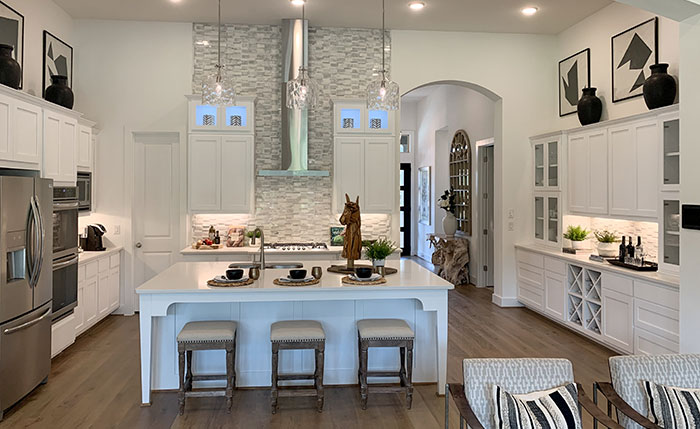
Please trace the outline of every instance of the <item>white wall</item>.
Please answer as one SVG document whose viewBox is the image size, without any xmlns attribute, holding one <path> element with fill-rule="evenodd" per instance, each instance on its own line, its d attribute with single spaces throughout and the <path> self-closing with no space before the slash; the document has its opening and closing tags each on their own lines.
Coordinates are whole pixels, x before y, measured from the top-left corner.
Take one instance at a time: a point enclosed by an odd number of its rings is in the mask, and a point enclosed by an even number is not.
<svg viewBox="0 0 700 429">
<path fill-rule="evenodd" d="M 64 10 L 51 0 L 2 0 L 8 5 L 24 16 L 24 62 L 23 77 L 24 81 L 22 90 L 38 97 L 42 97 L 43 59 L 43 30 L 48 31 L 74 48 L 74 59 L 78 54 L 75 43 L 74 32 L 74 21 Z"/>
<path fill-rule="evenodd" d="M 132 166 L 131 131 L 175 131 L 181 134 L 181 177 L 186 177 L 184 149 L 186 140 L 187 106 L 185 95 L 191 92 L 192 66 L 192 25 L 177 23 L 77 20 L 75 34 L 80 54 L 76 59 L 76 110 L 84 112 L 101 127 L 97 150 L 96 169 L 97 213 L 80 222 L 103 222 L 108 230 L 107 238 L 126 248 L 125 286 L 127 291 L 133 288 L 131 259 L 132 255 L 131 220 L 131 170 Z M 123 302 L 128 307 L 133 296 L 127 293 Z M 185 187 L 181 186 L 181 206 L 186 196 Z M 121 227 L 121 235 L 114 234 L 116 224 Z M 185 228 L 183 220 L 181 230 L 184 236 Z"/>
<path fill-rule="evenodd" d="M 611 37 L 656 16 L 650 12 L 620 3 L 613 3 L 558 35 L 557 58 L 551 63 L 558 75 L 558 62 L 588 47 L 591 51 L 591 85 L 598 88 L 597 95 L 602 99 L 604 106 L 602 120 L 621 118 L 643 112 L 648 110 L 642 97 L 613 103 L 612 96 Z M 659 23 L 659 62 L 670 64 L 669 73 L 677 77 L 679 68 L 679 23 L 660 16 Z M 580 126 L 576 113 L 559 119 L 558 91 L 555 95 L 555 129 L 566 129 Z"/>
<path fill-rule="evenodd" d="M 404 92 L 432 82 L 457 81 L 470 83 L 495 101 L 494 127 L 496 168 L 495 199 L 495 279 L 494 302 L 504 305 L 517 305 L 514 243 L 527 239 L 529 224 L 529 187 L 530 155 L 529 136 L 550 130 L 554 122 L 552 117 L 541 112 L 555 112 L 556 68 L 552 66 L 552 53 L 556 51 L 556 38 L 552 36 L 474 33 L 392 31 L 392 74 Z M 514 219 L 508 219 L 508 209 L 514 209 Z"/>
</svg>

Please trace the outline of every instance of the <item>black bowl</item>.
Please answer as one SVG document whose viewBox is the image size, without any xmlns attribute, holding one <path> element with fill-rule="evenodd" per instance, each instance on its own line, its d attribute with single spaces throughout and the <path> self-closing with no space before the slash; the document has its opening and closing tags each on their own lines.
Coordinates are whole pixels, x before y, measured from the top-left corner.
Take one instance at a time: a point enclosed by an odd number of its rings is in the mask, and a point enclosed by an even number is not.
<svg viewBox="0 0 700 429">
<path fill-rule="evenodd" d="M 244 271 L 243 269 L 229 269 L 226 271 L 226 275 L 227 279 L 232 280 L 239 280 L 243 277 Z"/>
<path fill-rule="evenodd" d="M 307 275 L 307 270 L 303 269 L 293 269 L 289 271 L 289 275 L 291 279 L 298 280 L 305 279 Z"/>
<path fill-rule="evenodd" d="M 364 267 L 359 267 L 355 269 L 355 273 L 358 278 L 363 279 L 367 279 L 371 277 L 373 273 L 373 269 L 372 268 Z"/>
</svg>

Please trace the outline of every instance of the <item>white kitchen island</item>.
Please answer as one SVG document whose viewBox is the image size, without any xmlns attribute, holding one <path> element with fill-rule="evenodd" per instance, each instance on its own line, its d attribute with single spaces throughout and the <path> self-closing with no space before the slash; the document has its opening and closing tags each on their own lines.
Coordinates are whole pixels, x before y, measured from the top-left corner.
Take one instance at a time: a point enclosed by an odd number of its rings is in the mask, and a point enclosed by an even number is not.
<svg viewBox="0 0 700 429">
<path fill-rule="evenodd" d="M 326 335 L 324 384 L 331 385 L 357 384 L 358 362 L 356 321 L 367 318 L 398 318 L 406 320 L 415 332 L 413 381 L 419 383 L 437 383 L 437 392 L 443 395 L 446 379 L 448 316 L 448 291 L 454 286 L 411 260 L 388 261 L 386 265 L 399 269 L 399 273 L 387 276 L 387 283 L 379 286 L 352 286 L 341 283 L 342 276 L 325 271 L 333 261 L 306 261 L 304 268 L 310 271 L 312 266 L 320 266 L 325 270 L 319 285 L 304 287 L 287 287 L 274 285 L 273 279 L 288 275 L 286 270 L 263 270 L 258 281 L 251 286 L 226 288 L 208 287 L 206 281 L 226 271 L 228 262 L 184 262 L 173 265 L 135 290 L 140 298 L 140 331 L 142 403 L 148 406 L 152 390 L 178 389 L 176 335 L 187 322 L 203 320 L 233 320 L 238 322 L 236 367 L 238 387 L 270 387 L 271 362 L 270 325 L 278 320 L 317 320 L 323 324 Z M 280 353 L 280 373 L 313 372 L 313 351 L 285 351 Z M 194 353 L 193 367 L 194 373 L 213 374 L 225 372 L 223 351 L 206 351 Z M 370 370 L 393 370 L 399 367 L 398 349 L 371 349 L 369 357 Z"/>
</svg>

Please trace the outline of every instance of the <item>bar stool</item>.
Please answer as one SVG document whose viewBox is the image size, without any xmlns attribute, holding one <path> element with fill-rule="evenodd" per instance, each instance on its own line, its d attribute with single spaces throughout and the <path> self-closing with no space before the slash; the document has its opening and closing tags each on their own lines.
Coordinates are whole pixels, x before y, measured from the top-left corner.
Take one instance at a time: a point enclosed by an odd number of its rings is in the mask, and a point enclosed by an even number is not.
<svg viewBox="0 0 700 429">
<path fill-rule="evenodd" d="M 231 412 L 233 391 L 235 384 L 235 361 L 237 326 L 236 322 L 230 321 L 203 321 L 199 322 L 189 322 L 182 329 L 177 337 L 179 360 L 179 414 L 183 415 L 185 407 L 185 399 L 189 397 L 202 397 L 225 396 L 227 400 L 227 408 L 229 413 Z M 193 375 L 192 370 L 192 353 L 199 350 L 226 350 L 226 374 L 220 375 Z M 205 391 L 193 391 L 192 386 L 194 381 L 202 380 L 226 380 L 226 387 L 219 389 L 209 389 Z"/>
<path fill-rule="evenodd" d="M 281 321 L 272 324 L 270 337 L 272 345 L 272 366 L 271 409 L 273 415 L 277 410 L 278 397 L 309 396 L 316 396 L 318 413 L 322 411 L 324 402 L 323 377 L 325 342 L 325 333 L 321 324 L 316 321 Z M 278 374 L 278 356 L 280 350 L 303 350 L 312 348 L 315 352 L 315 370 L 313 374 Z M 314 389 L 291 388 L 282 390 L 279 389 L 278 382 L 286 380 L 314 380 Z"/>
<path fill-rule="evenodd" d="M 414 332 L 404 320 L 396 319 L 365 319 L 357 322 L 358 335 L 359 365 L 358 377 L 360 386 L 361 404 L 363 410 L 367 408 L 368 393 L 387 393 L 406 392 L 407 409 L 411 410 L 413 389 L 412 378 Z M 401 363 L 400 372 L 382 371 L 368 372 L 368 351 L 369 347 L 399 347 Z M 368 386 L 368 377 L 399 377 L 401 386 Z"/>
</svg>

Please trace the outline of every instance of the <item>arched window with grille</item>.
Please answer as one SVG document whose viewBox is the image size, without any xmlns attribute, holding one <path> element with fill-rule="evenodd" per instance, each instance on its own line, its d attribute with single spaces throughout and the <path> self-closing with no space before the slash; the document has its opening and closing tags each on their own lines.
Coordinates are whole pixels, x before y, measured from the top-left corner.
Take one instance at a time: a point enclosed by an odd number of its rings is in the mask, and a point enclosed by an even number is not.
<svg viewBox="0 0 700 429">
<path fill-rule="evenodd" d="M 456 195 L 456 209 L 455 213 L 458 223 L 458 230 L 467 235 L 471 236 L 472 230 L 472 154 L 470 141 L 467 133 L 463 130 L 459 130 L 455 134 L 451 144 L 450 157 L 450 185 Z"/>
</svg>

